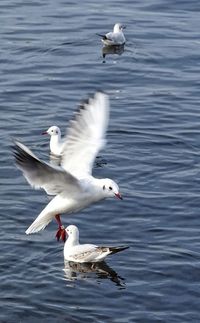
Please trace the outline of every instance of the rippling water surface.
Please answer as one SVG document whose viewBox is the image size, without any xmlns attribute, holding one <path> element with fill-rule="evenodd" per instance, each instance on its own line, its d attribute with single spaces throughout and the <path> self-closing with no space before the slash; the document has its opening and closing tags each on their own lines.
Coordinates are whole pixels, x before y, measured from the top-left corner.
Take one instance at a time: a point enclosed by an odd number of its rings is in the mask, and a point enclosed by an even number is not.
<svg viewBox="0 0 200 323">
<path fill-rule="evenodd" d="M 7 322 L 153 322 L 200 322 L 200 150 L 200 78 L 199 1 L 152 0 L 148 1 L 102 1 L 31 0 L 0 0 L 1 37 L 0 58 L 1 73 L 0 78 L 1 193 L 0 198 L 1 209 L 0 224 L 1 228 L 0 243 L 1 274 L 0 293 L 1 303 L 0 322 Z M 70 217 L 62 217 L 65 224 L 74 223 L 80 228 L 82 242 L 113 245 L 126 244 L 130 246 L 128 250 L 109 258 L 105 264 L 93 266 L 70 266 L 64 269 L 62 243 L 57 243 L 54 236 L 56 228 L 54 220 L 41 234 L 26 236 L 24 232 L 48 201 L 45 194 L 30 187 L 15 166 L 11 151 L 11 137 L 18 138 L 44 159 L 48 160 L 48 139 L 41 136 L 41 132 L 54 124 L 60 126 L 63 133 L 80 100 L 97 89 L 104 89 L 111 97 L 111 118 L 108 133 L 108 145 L 100 154 L 100 167 L 95 167 L 94 174 L 99 177 L 111 177 L 119 183 L 124 200 L 107 200 Z M 126 34 L 127 42 L 124 53 L 102 56 L 102 45 L 96 33 L 108 32 L 117 21 L 127 24 Z"/>
</svg>

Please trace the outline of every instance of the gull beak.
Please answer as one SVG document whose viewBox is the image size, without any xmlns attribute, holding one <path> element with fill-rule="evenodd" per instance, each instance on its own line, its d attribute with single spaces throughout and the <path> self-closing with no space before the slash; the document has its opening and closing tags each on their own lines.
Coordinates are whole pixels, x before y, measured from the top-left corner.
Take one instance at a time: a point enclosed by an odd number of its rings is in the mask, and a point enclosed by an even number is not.
<svg viewBox="0 0 200 323">
<path fill-rule="evenodd" d="M 126 29 L 126 25 L 122 25 L 122 29 Z"/>
<path fill-rule="evenodd" d="M 47 135 L 48 133 L 49 132 L 46 131 L 42 132 L 42 135 Z"/>
<path fill-rule="evenodd" d="M 115 196 L 119 199 L 123 200 L 123 199 L 120 193 L 118 192 L 119 193 L 115 193 Z"/>
</svg>

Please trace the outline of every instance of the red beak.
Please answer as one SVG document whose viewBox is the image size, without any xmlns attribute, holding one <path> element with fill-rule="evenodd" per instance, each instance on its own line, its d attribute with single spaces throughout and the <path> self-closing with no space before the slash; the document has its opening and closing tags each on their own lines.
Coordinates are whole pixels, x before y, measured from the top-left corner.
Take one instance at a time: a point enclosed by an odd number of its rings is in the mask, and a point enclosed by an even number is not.
<svg viewBox="0 0 200 323">
<path fill-rule="evenodd" d="M 123 200 L 123 199 L 120 193 L 115 193 L 115 196 L 119 199 Z"/>
<path fill-rule="evenodd" d="M 45 131 L 41 133 L 43 134 L 41 135 L 45 135 L 48 134 L 47 131 Z"/>
</svg>

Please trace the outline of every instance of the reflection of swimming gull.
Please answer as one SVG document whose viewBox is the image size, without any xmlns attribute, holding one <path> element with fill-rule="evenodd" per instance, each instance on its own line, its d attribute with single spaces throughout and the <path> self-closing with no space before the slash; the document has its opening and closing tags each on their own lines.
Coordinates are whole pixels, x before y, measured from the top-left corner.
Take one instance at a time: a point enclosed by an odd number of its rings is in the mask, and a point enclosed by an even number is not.
<svg viewBox="0 0 200 323">
<path fill-rule="evenodd" d="M 113 32 L 110 32 L 104 35 L 100 34 L 97 34 L 97 35 L 102 37 L 102 40 L 103 44 L 107 46 L 112 45 L 121 45 L 125 44 L 126 40 L 124 35 L 123 33 L 123 29 L 126 27 L 119 23 L 117 23 L 114 25 Z"/>
<path fill-rule="evenodd" d="M 103 46 L 102 49 L 102 55 L 104 59 L 106 56 L 107 55 L 112 54 L 110 55 L 114 54 L 121 55 L 124 51 L 124 45 L 114 45 L 110 46 Z"/>
<path fill-rule="evenodd" d="M 64 270 L 66 279 L 69 280 L 74 280 L 81 279 L 92 278 L 92 274 L 95 274 L 98 279 L 109 279 L 114 282 L 117 286 L 124 287 L 125 287 L 124 278 L 118 275 L 118 273 L 111 268 L 111 267 L 106 264 L 106 262 L 93 263 L 79 263 L 69 262 L 65 261 L 65 266 Z"/>
<path fill-rule="evenodd" d="M 19 142 L 15 142 L 14 151 L 17 165 L 31 186 L 37 189 L 41 188 L 45 190 L 47 194 L 55 196 L 42 211 L 31 225 L 26 231 L 26 234 L 34 233 L 44 229 L 55 216 L 59 226 L 56 236 L 58 240 L 61 238 L 65 241 L 65 231 L 60 219 L 60 214 L 64 213 L 69 214 L 77 212 L 92 204 L 108 197 L 115 197 L 122 199 L 120 194 L 118 185 L 110 179 L 97 179 L 92 176 L 92 167 L 96 156 L 98 152 L 105 144 L 105 135 L 109 118 L 109 103 L 108 96 L 99 92 L 80 106 L 80 110 L 72 121 L 66 138 L 64 151 L 61 160 L 61 167 L 57 167 L 46 163 L 40 160 L 25 146 Z"/>
<path fill-rule="evenodd" d="M 116 54 L 121 55 L 124 51 L 124 45 L 113 45 L 109 46 L 104 46 L 102 47 L 102 51 L 103 55 L 112 54 Z"/>
<path fill-rule="evenodd" d="M 66 232 L 68 236 L 66 243 L 65 241 L 64 250 L 64 259 L 68 261 L 78 262 L 79 263 L 96 262 L 100 262 L 104 260 L 107 256 L 112 254 L 117 253 L 128 248 L 127 246 L 117 247 L 98 246 L 93 244 L 79 244 L 79 232 L 78 228 L 74 225 L 70 225 L 66 228 Z"/>
<path fill-rule="evenodd" d="M 65 142 L 62 140 L 61 136 L 61 132 L 59 127 L 55 126 L 51 126 L 47 131 L 45 131 L 42 133 L 43 135 L 46 134 L 50 135 L 50 151 L 53 155 L 60 156 L 62 154 Z"/>
</svg>

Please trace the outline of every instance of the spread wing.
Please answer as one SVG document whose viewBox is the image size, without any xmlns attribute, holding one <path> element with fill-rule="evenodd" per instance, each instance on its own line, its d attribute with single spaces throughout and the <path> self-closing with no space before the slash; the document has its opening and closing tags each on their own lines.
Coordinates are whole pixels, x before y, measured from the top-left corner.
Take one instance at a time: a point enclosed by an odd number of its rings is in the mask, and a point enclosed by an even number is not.
<svg viewBox="0 0 200 323">
<path fill-rule="evenodd" d="M 21 143 L 16 141 L 14 148 L 14 154 L 16 163 L 18 167 L 23 173 L 24 176 L 28 182 L 31 186 L 37 189 L 41 188 L 45 190 L 49 195 L 56 195 L 64 191 L 66 192 L 70 192 L 70 195 L 82 191 L 78 181 L 74 176 L 60 168 L 57 168 L 38 159 L 26 146 Z"/>
<path fill-rule="evenodd" d="M 61 166 L 68 172 L 69 172 L 78 178 L 92 174 L 92 169 L 94 161 L 100 149 L 104 146 L 105 142 L 105 136 L 108 124 L 109 118 L 109 100 L 107 95 L 98 91 L 93 98 L 89 98 L 89 100 L 81 105 L 79 110 L 76 114 L 74 120 L 72 120 L 65 141 L 61 163 Z"/>
</svg>

